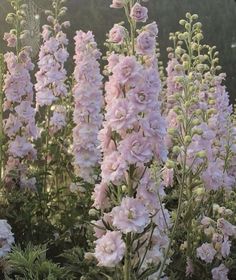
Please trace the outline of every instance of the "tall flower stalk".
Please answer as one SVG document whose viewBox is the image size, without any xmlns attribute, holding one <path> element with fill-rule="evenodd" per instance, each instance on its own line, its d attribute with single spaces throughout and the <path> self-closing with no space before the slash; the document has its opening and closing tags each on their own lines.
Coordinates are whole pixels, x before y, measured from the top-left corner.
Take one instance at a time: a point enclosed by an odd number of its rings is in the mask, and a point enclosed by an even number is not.
<svg viewBox="0 0 236 280">
<path fill-rule="evenodd" d="M 0 54 L 0 189 L 2 186 L 3 173 L 4 159 L 4 152 L 3 148 L 4 140 L 3 121 L 3 107 L 4 97 L 3 88 L 5 69 L 4 58 L 3 54 Z"/>
<path fill-rule="evenodd" d="M 211 213 L 213 199 L 208 200 L 209 196 L 216 197 L 220 195 L 224 198 L 224 193 L 230 190 L 235 183 L 235 177 L 229 167 L 232 162 L 232 148 L 235 141 L 235 136 L 232 132 L 232 124 L 230 118 L 232 111 L 227 93 L 222 85 L 224 74 L 216 74 L 220 69 L 216 49 L 201 43 L 203 36 L 200 22 L 195 22 L 199 16 L 186 13 L 186 20 L 181 20 L 180 24 L 184 27 L 184 31 L 169 35 L 174 43 L 174 48 L 169 48 L 169 61 L 167 69 L 166 91 L 166 99 L 167 103 L 166 110 L 169 135 L 166 140 L 169 148 L 169 159 L 166 164 L 166 181 L 176 181 L 179 190 L 178 195 L 178 204 L 175 216 L 175 220 L 169 244 L 157 279 L 160 279 L 165 268 L 167 259 L 179 229 L 186 229 L 183 245 L 186 250 L 186 276 L 194 275 L 193 261 L 196 256 L 196 225 L 200 217 Z M 204 203 L 208 203 L 208 207 L 204 207 Z"/>
<path fill-rule="evenodd" d="M 78 176 L 89 182 L 93 182 L 94 180 L 95 167 L 97 167 L 101 157 L 99 147 L 98 136 L 98 132 L 101 127 L 102 121 L 101 109 L 102 105 L 102 74 L 101 76 L 98 60 L 101 55 L 97 48 L 97 45 L 95 41 L 92 32 L 85 33 L 81 31 L 78 31 L 75 37 L 76 48 L 76 53 L 74 57 L 76 65 L 74 73 L 75 84 L 73 88 L 74 100 L 75 106 L 73 118 L 76 125 L 73 131 L 73 151 L 75 160 L 74 163 L 76 172 Z"/>
<path fill-rule="evenodd" d="M 68 41 L 63 29 L 69 27 L 70 23 L 67 21 L 61 23 L 61 18 L 65 15 L 67 8 L 63 6 L 65 1 L 59 0 L 53 0 L 52 3 L 53 10 L 46 10 L 48 25 L 44 25 L 42 33 L 43 43 L 40 49 L 38 65 L 39 70 L 36 74 L 37 83 L 35 84 L 36 94 L 36 108 L 38 113 L 38 117 L 41 127 L 41 140 L 44 147 L 40 153 L 40 157 L 44 162 L 44 177 L 42 180 L 42 184 L 45 191 L 47 186 L 48 175 L 57 167 L 50 166 L 50 162 L 55 161 L 55 155 L 62 152 L 57 141 L 55 144 L 56 138 L 63 137 L 65 132 L 67 112 L 66 103 L 66 99 L 68 95 L 68 88 L 66 84 L 67 77 L 67 73 L 65 68 L 65 64 L 69 55 L 66 48 Z M 56 151 L 52 150 L 55 146 Z M 52 136 L 57 136 L 53 138 Z"/>
<path fill-rule="evenodd" d="M 116 268 L 118 279 L 152 279 L 158 271 L 161 257 L 168 242 L 167 234 L 170 226 L 170 217 L 162 201 L 165 194 L 162 182 L 154 180 L 151 164 L 155 161 L 160 165 L 166 158 L 167 153 L 165 147 L 164 140 L 166 133 L 165 121 L 160 112 L 159 96 L 161 85 L 158 70 L 158 64 L 156 52 L 156 40 L 158 29 L 155 22 L 142 27 L 136 31 L 136 26 L 141 22 L 146 22 L 148 18 L 148 10 L 137 1 L 113 1 L 112 8 L 124 8 L 130 24 L 130 32 L 122 24 L 115 24 L 109 33 L 107 44 L 109 50 L 107 54 L 108 64 L 105 70 L 109 78 L 105 86 L 106 93 L 105 98 L 106 105 L 103 127 L 99 134 L 103 156 L 101 166 L 101 183 L 95 186 L 94 195 L 94 207 L 101 209 L 101 220 L 95 222 L 95 230 L 96 242 L 95 255 L 99 266 Z"/>
<path fill-rule="evenodd" d="M 20 0 L 10 2 L 15 13 L 9 13 L 6 21 L 15 27 L 9 33 L 5 33 L 4 37 L 9 47 L 15 48 L 15 53 L 9 52 L 4 55 L 4 59 L 7 67 L 7 71 L 4 82 L 4 113 L 7 117 L 4 121 L 4 132 L 8 139 L 7 150 L 8 159 L 5 166 L 4 175 L 5 182 L 9 185 L 12 186 L 16 185 L 22 188 L 35 188 L 35 178 L 30 175 L 31 170 L 28 167 L 29 162 L 36 159 L 36 151 L 33 145 L 33 140 L 37 138 L 37 129 L 35 123 L 35 110 L 33 107 L 33 86 L 31 82 L 30 71 L 32 71 L 34 67 L 30 57 L 31 52 L 31 48 L 26 46 L 24 48 L 21 44 L 21 40 L 27 36 L 27 30 L 24 30 L 24 18 L 25 10 L 28 7 Z"/>
</svg>

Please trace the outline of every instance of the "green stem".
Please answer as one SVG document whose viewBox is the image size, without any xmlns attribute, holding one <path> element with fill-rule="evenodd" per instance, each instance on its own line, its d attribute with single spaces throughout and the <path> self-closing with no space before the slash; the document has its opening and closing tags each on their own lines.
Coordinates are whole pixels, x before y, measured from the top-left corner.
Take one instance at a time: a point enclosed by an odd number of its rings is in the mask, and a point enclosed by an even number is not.
<svg viewBox="0 0 236 280">
<path fill-rule="evenodd" d="M 179 197 L 178 201 L 178 205 L 176 217 L 174 225 L 172 229 L 169 243 L 167 249 L 165 253 L 164 259 L 160 267 L 159 275 L 158 276 L 157 280 L 160 280 L 165 267 L 168 256 L 173 242 L 180 216 L 181 216 L 181 212 L 182 208 L 181 209 L 184 191 L 185 181 L 186 167 L 187 149 L 188 148 L 185 148 L 184 157 L 184 161 L 182 175 L 182 179 L 180 185 L 181 185 Z"/>
<path fill-rule="evenodd" d="M 129 23 L 130 27 L 131 44 L 131 50 L 130 54 L 133 55 L 135 54 L 135 38 L 136 24 L 134 20 L 133 21 L 131 17 L 130 16 L 130 11 L 133 5 L 134 4 L 132 0 L 131 0 L 128 7 L 128 5 L 125 5 L 125 13 Z"/>
<path fill-rule="evenodd" d="M 126 251 L 125 256 L 124 273 L 124 280 L 130 280 L 131 278 L 131 258 L 130 253 L 131 245 L 130 247 L 131 243 L 131 233 L 128 233 L 126 237 Z"/>
<path fill-rule="evenodd" d="M 46 125 L 45 129 L 46 133 L 46 137 L 45 141 L 46 143 L 45 158 L 45 162 L 44 173 L 45 171 L 44 178 L 44 185 L 43 183 L 44 192 L 48 191 L 47 190 L 47 181 L 48 165 L 48 154 L 49 146 L 49 142 L 50 134 L 49 136 L 50 120 L 50 105 L 47 109 L 46 117 L 46 121 L 45 123 Z"/>
<path fill-rule="evenodd" d="M 18 12 L 20 9 L 20 1 L 18 0 L 16 2 L 16 53 L 17 57 L 18 57 L 20 50 L 21 46 L 20 41 L 20 34 L 21 32 L 20 21 L 19 17 Z"/>
</svg>

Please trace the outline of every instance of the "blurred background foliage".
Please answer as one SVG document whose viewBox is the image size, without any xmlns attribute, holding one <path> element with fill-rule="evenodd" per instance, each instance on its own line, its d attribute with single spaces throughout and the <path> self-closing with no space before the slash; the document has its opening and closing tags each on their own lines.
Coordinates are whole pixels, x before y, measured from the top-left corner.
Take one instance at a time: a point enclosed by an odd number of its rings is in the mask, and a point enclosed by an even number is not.
<svg viewBox="0 0 236 280">
<path fill-rule="evenodd" d="M 174 32 L 179 29 L 178 20 L 183 18 L 186 12 L 195 13 L 199 14 L 199 19 L 203 24 L 203 28 L 205 36 L 205 43 L 212 45 L 216 45 L 220 53 L 220 63 L 223 67 L 223 71 L 227 73 L 226 85 L 230 94 L 231 102 L 235 102 L 236 96 L 236 4 L 235 0 L 150 0 L 147 4 L 149 11 L 149 21 L 156 20 L 159 26 L 159 41 L 161 49 L 161 58 L 166 65 L 167 60 L 166 47 L 170 45 L 169 38 L 169 32 Z M 122 10 L 109 9 L 111 0 L 68 0 L 68 12 L 67 17 L 71 22 L 71 27 L 68 33 L 71 44 L 69 46 L 70 53 L 73 53 L 73 37 L 76 30 L 81 29 L 85 31 L 89 30 L 93 30 L 100 49 L 104 52 L 103 44 L 107 33 L 114 23 L 122 21 L 124 19 Z M 6 15 L 9 11 L 9 4 L 7 0 L 0 0 L 0 36 L 2 37 L 4 32 L 10 29 L 5 22 Z M 41 24 L 45 23 L 45 19 L 43 16 L 43 10 L 49 8 L 49 0 L 33 0 L 41 11 Z M 0 51 L 5 51 L 5 44 L 1 39 L 0 44 Z M 69 64 L 70 71 L 73 67 L 72 60 Z"/>
</svg>

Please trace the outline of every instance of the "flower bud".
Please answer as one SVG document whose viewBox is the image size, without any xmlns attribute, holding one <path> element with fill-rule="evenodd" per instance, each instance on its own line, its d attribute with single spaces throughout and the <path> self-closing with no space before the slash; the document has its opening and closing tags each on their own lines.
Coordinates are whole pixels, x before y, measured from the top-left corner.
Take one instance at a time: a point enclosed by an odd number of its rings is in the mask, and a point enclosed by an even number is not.
<svg viewBox="0 0 236 280">
<path fill-rule="evenodd" d="M 200 152 L 196 153 L 196 157 L 202 159 L 206 158 L 206 152 L 204 151 L 198 151 Z"/>
<path fill-rule="evenodd" d="M 188 70 L 189 68 L 189 62 L 185 61 L 183 63 L 184 70 Z"/>
<path fill-rule="evenodd" d="M 175 136 L 177 132 L 177 129 L 175 128 L 168 128 L 168 134 L 172 136 Z"/>
<path fill-rule="evenodd" d="M 202 187 L 200 187 L 196 189 L 195 192 L 198 196 L 199 194 L 199 196 L 204 194 L 205 193 L 205 189 Z"/>
<path fill-rule="evenodd" d="M 181 148 L 178 146 L 174 146 L 172 150 L 174 154 L 178 155 L 181 151 Z"/>
<path fill-rule="evenodd" d="M 219 205 L 214 203 L 213 206 L 213 212 L 218 212 L 218 209 L 221 207 Z"/>
<path fill-rule="evenodd" d="M 190 135 L 186 135 L 184 138 L 184 142 L 187 146 L 188 145 L 191 143 L 192 140 L 192 137 Z"/>
<path fill-rule="evenodd" d="M 186 20 L 182 19 L 179 21 L 179 24 L 184 26 L 186 24 Z"/>
<path fill-rule="evenodd" d="M 126 185 L 122 185 L 121 188 L 122 192 L 125 193 L 127 192 L 127 186 Z"/>
<path fill-rule="evenodd" d="M 196 119 L 193 119 L 192 123 L 195 127 L 196 126 L 200 125 L 201 121 L 200 120 L 195 118 Z"/>
<path fill-rule="evenodd" d="M 89 216 L 94 217 L 96 217 L 98 212 L 96 211 L 98 210 L 96 210 L 92 208 L 92 209 L 89 210 Z"/>
<path fill-rule="evenodd" d="M 167 159 L 169 160 L 167 160 L 165 165 L 167 169 L 171 169 L 175 167 L 175 165 L 174 161 Z"/>
<path fill-rule="evenodd" d="M 191 15 L 188 11 L 186 14 L 186 18 L 191 19 Z"/>
</svg>

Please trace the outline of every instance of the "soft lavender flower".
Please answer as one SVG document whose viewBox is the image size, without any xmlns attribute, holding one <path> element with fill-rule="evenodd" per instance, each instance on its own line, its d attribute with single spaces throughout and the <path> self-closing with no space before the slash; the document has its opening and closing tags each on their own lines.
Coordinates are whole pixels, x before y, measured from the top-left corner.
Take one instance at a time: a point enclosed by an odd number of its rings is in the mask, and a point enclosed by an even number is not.
<svg viewBox="0 0 236 280">
<path fill-rule="evenodd" d="M 92 199 L 94 200 L 93 207 L 100 209 L 104 209 L 108 207 L 109 203 L 108 194 L 107 196 L 108 188 L 107 184 L 103 183 L 97 184 L 95 186 L 94 191 L 92 195 Z"/>
<path fill-rule="evenodd" d="M 192 276 L 194 272 L 194 269 L 193 262 L 188 256 L 186 264 L 186 276 L 188 277 L 192 277 Z"/>
<path fill-rule="evenodd" d="M 113 68 L 113 72 L 118 82 L 123 85 L 128 82 L 135 78 L 138 73 L 139 73 L 140 69 L 141 68 L 136 59 L 137 58 L 130 56 L 132 57 L 121 57 L 118 64 Z"/>
<path fill-rule="evenodd" d="M 157 22 L 153 22 L 143 27 L 144 30 L 146 31 L 152 36 L 156 37 L 158 34 L 158 27 L 156 23 Z"/>
<path fill-rule="evenodd" d="M 109 6 L 112 8 L 123 8 L 125 4 L 125 1 L 124 3 L 125 0 L 112 0 L 112 4 Z"/>
<path fill-rule="evenodd" d="M 134 164 L 139 162 L 146 163 L 150 161 L 153 155 L 151 145 L 147 138 L 143 137 L 141 133 L 133 133 L 128 136 L 128 137 L 121 141 L 118 149 L 120 152 L 123 158 L 125 158 L 128 163 L 130 164 Z"/>
<path fill-rule="evenodd" d="M 23 180 L 28 180 L 26 175 L 27 171 L 24 166 L 26 160 L 34 160 L 36 157 L 36 151 L 33 146 L 32 139 L 38 138 L 38 131 L 35 122 L 35 110 L 32 105 L 33 101 L 33 86 L 31 82 L 30 71 L 34 68 L 30 58 L 30 48 L 25 47 L 25 48 L 21 50 L 17 56 L 13 53 L 6 53 L 4 57 L 6 62 L 8 71 L 5 77 L 5 84 L 4 88 L 5 94 L 5 105 L 7 102 L 6 113 L 7 119 L 4 120 L 4 132 L 9 137 L 8 146 L 8 150 L 9 160 L 11 156 L 21 159 L 21 163 L 16 161 L 8 160 L 5 169 L 5 180 L 9 182 L 11 176 L 10 174 L 12 170 L 18 171 L 19 178 L 26 178 Z M 35 182 L 34 177 L 31 182 Z M 23 182 L 21 185 L 24 186 Z"/>
<path fill-rule="evenodd" d="M 10 252 L 12 244 L 14 243 L 14 239 L 13 234 L 11 230 L 11 226 L 8 224 L 6 220 L 0 220 L 0 258 L 4 257 L 6 254 Z"/>
<path fill-rule="evenodd" d="M 106 155 L 101 165 L 102 175 L 103 181 L 106 183 L 110 183 L 112 182 L 117 183 L 121 182 L 124 177 L 125 173 L 127 169 L 127 164 L 124 157 L 118 152 L 117 151 L 113 151 L 110 155 Z"/>
<path fill-rule="evenodd" d="M 59 131 L 65 126 L 66 126 L 66 111 L 64 106 L 58 105 L 57 105 L 54 110 L 52 117 L 50 119 L 50 131 L 53 135 L 54 134 Z"/>
<path fill-rule="evenodd" d="M 94 225 L 94 236 L 97 238 L 101 238 L 103 236 L 107 233 L 107 226 L 111 226 L 112 224 L 113 217 L 112 217 L 111 213 L 105 213 L 102 217 L 102 219 L 97 221 L 93 221 Z"/>
<path fill-rule="evenodd" d="M 155 37 L 147 31 L 142 31 L 137 38 L 136 48 L 136 52 L 139 54 L 144 55 L 153 55 L 155 51 L 156 41 L 155 42 Z"/>
<path fill-rule="evenodd" d="M 229 257 L 231 245 L 231 241 L 228 240 L 228 238 L 224 238 L 224 240 L 221 245 L 221 254 L 225 259 L 228 255 Z"/>
<path fill-rule="evenodd" d="M 211 272 L 212 274 L 212 279 L 215 280 L 229 280 L 228 275 L 229 269 L 223 264 L 220 265 L 220 266 L 213 268 Z"/>
<path fill-rule="evenodd" d="M 107 124 L 113 128 L 113 129 L 119 131 L 117 132 L 123 131 L 127 129 L 132 129 L 137 121 L 134 108 L 133 109 L 133 104 L 127 101 L 129 100 L 125 99 L 118 99 L 113 101 L 111 105 L 108 109 L 106 115 L 107 121 L 108 119 Z"/>
<path fill-rule="evenodd" d="M 223 218 L 221 218 L 217 220 L 217 227 L 224 235 L 229 236 L 235 236 L 236 234 L 236 226 L 233 225 L 229 222 Z"/>
<path fill-rule="evenodd" d="M 211 263 L 213 260 L 217 252 L 212 245 L 213 244 L 208 243 L 204 243 L 199 247 L 197 249 L 197 257 L 199 258 L 207 263 Z"/>
<path fill-rule="evenodd" d="M 172 187 L 174 182 L 174 169 L 172 168 L 170 169 L 165 167 L 162 173 L 163 179 L 163 184 L 167 187 Z"/>
<path fill-rule="evenodd" d="M 109 38 L 111 50 L 107 59 L 108 63 L 105 71 L 110 75 L 105 85 L 105 116 L 102 129 L 99 134 L 103 156 L 101 164 L 101 184 L 97 185 L 93 194 L 94 206 L 104 210 L 103 201 L 107 204 L 108 200 L 110 208 L 114 207 L 111 211 L 112 219 L 111 228 L 133 238 L 133 233 L 138 233 L 140 237 L 134 241 L 132 247 L 137 246 L 136 242 L 144 243 L 138 253 L 140 257 L 134 256 L 134 263 L 143 257 L 144 261 L 140 269 L 141 273 L 149 266 L 159 263 L 163 259 L 164 251 L 168 242 L 166 235 L 168 228 L 162 218 L 160 208 L 164 207 L 159 199 L 165 195 L 163 185 L 157 186 L 151 175 L 149 167 L 153 159 L 158 161 L 166 159 L 167 153 L 164 143 L 166 132 L 166 123 L 160 111 L 159 95 L 161 88 L 161 83 L 157 67 L 157 61 L 155 51 L 155 38 L 158 32 L 156 24 L 154 23 L 142 28 L 139 38 L 134 38 L 135 45 L 130 53 L 134 55 L 126 55 L 126 51 L 121 50 L 120 43 L 122 43 L 127 32 L 127 43 L 130 39 L 128 33 L 123 27 L 115 25 L 109 34 Z M 147 9 L 136 2 L 130 13 L 133 25 L 137 21 L 147 21 Z M 145 254 L 147 240 L 151 239 L 149 227 L 153 217 L 160 227 L 159 233 L 155 236 L 158 241 L 151 241 L 150 247 Z M 168 213 L 165 209 L 166 223 L 170 223 Z M 118 8 L 117 1 L 113 1 L 114 7 Z M 120 49 L 119 53 L 114 52 Z"/>
<path fill-rule="evenodd" d="M 7 42 L 7 46 L 12 48 L 16 47 L 17 39 L 15 34 L 9 33 L 4 33 L 4 37 L 3 39 Z"/>
<path fill-rule="evenodd" d="M 139 200 L 132 198 L 127 197 L 122 199 L 121 205 L 114 208 L 113 209 L 111 213 L 112 213 L 113 219 L 113 225 L 123 232 L 123 233 L 134 232 L 141 233 L 147 225 L 149 221 L 149 216 L 147 210 L 143 204 Z"/>
<path fill-rule="evenodd" d="M 123 240 L 122 239 L 122 235 L 120 232 L 114 231 L 112 232 L 108 231 L 105 235 L 100 238 L 100 239 L 96 240 L 95 255 L 98 261 L 98 265 L 100 266 L 113 267 L 117 265 L 123 258 L 125 251 L 125 244 Z"/>
<path fill-rule="evenodd" d="M 148 18 L 148 10 L 147 8 L 142 6 L 138 3 L 136 2 L 134 6 L 132 8 L 130 13 L 130 17 L 136 21 L 139 22 L 146 22 Z"/>
<path fill-rule="evenodd" d="M 28 142 L 26 138 L 24 137 L 16 136 L 16 138 L 12 141 L 10 142 L 9 147 L 8 153 L 13 156 L 16 157 L 23 158 L 29 156 L 31 153 L 31 155 L 35 155 L 35 149 L 34 149 L 32 144 Z"/>
<path fill-rule="evenodd" d="M 124 42 L 126 35 L 126 29 L 121 25 L 115 24 L 111 30 L 110 29 L 109 36 L 109 42 L 119 44 L 125 43 Z"/>
<path fill-rule="evenodd" d="M 158 195 L 159 189 L 156 183 L 153 179 L 151 179 L 150 173 L 146 171 L 141 180 L 137 189 L 137 198 L 144 203 L 144 204 L 151 212 L 155 212 L 161 208 L 160 205 L 160 203 L 158 199 Z"/>
<path fill-rule="evenodd" d="M 66 47 L 68 45 L 68 41 L 65 34 L 61 29 L 65 26 L 57 21 L 50 21 L 50 15 L 48 18 L 49 23 L 53 26 L 45 25 L 44 24 L 42 34 L 43 40 L 43 44 L 40 49 L 38 65 L 39 69 L 35 76 L 37 81 L 35 85 L 36 93 L 36 109 L 39 110 L 43 107 L 47 107 L 51 106 L 57 102 L 61 102 L 66 95 L 67 97 L 68 90 L 65 82 L 67 73 L 65 69 L 65 62 L 67 61 L 69 54 Z M 61 130 L 65 127 L 66 123 L 65 114 L 61 112 L 54 112 L 52 118 L 50 122 L 50 133 L 54 134 Z M 52 33 L 52 27 L 55 30 Z"/>
<path fill-rule="evenodd" d="M 102 93 L 101 89 L 102 83 L 102 77 L 100 73 L 99 64 L 97 60 L 100 58 L 100 53 L 97 48 L 94 38 L 91 32 L 86 33 L 79 31 L 74 38 L 76 43 L 76 54 L 74 58 L 76 63 L 74 74 L 76 82 L 74 86 L 73 91 L 75 101 L 74 120 L 76 126 L 73 131 L 73 147 L 75 158 L 75 167 L 78 171 L 80 176 L 85 180 L 90 181 L 92 180 L 92 173 L 93 169 L 97 164 L 100 158 L 100 152 L 98 148 L 99 144 L 97 137 L 98 135 L 98 131 L 101 127 L 102 119 L 100 114 L 102 103 Z"/>
</svg>

